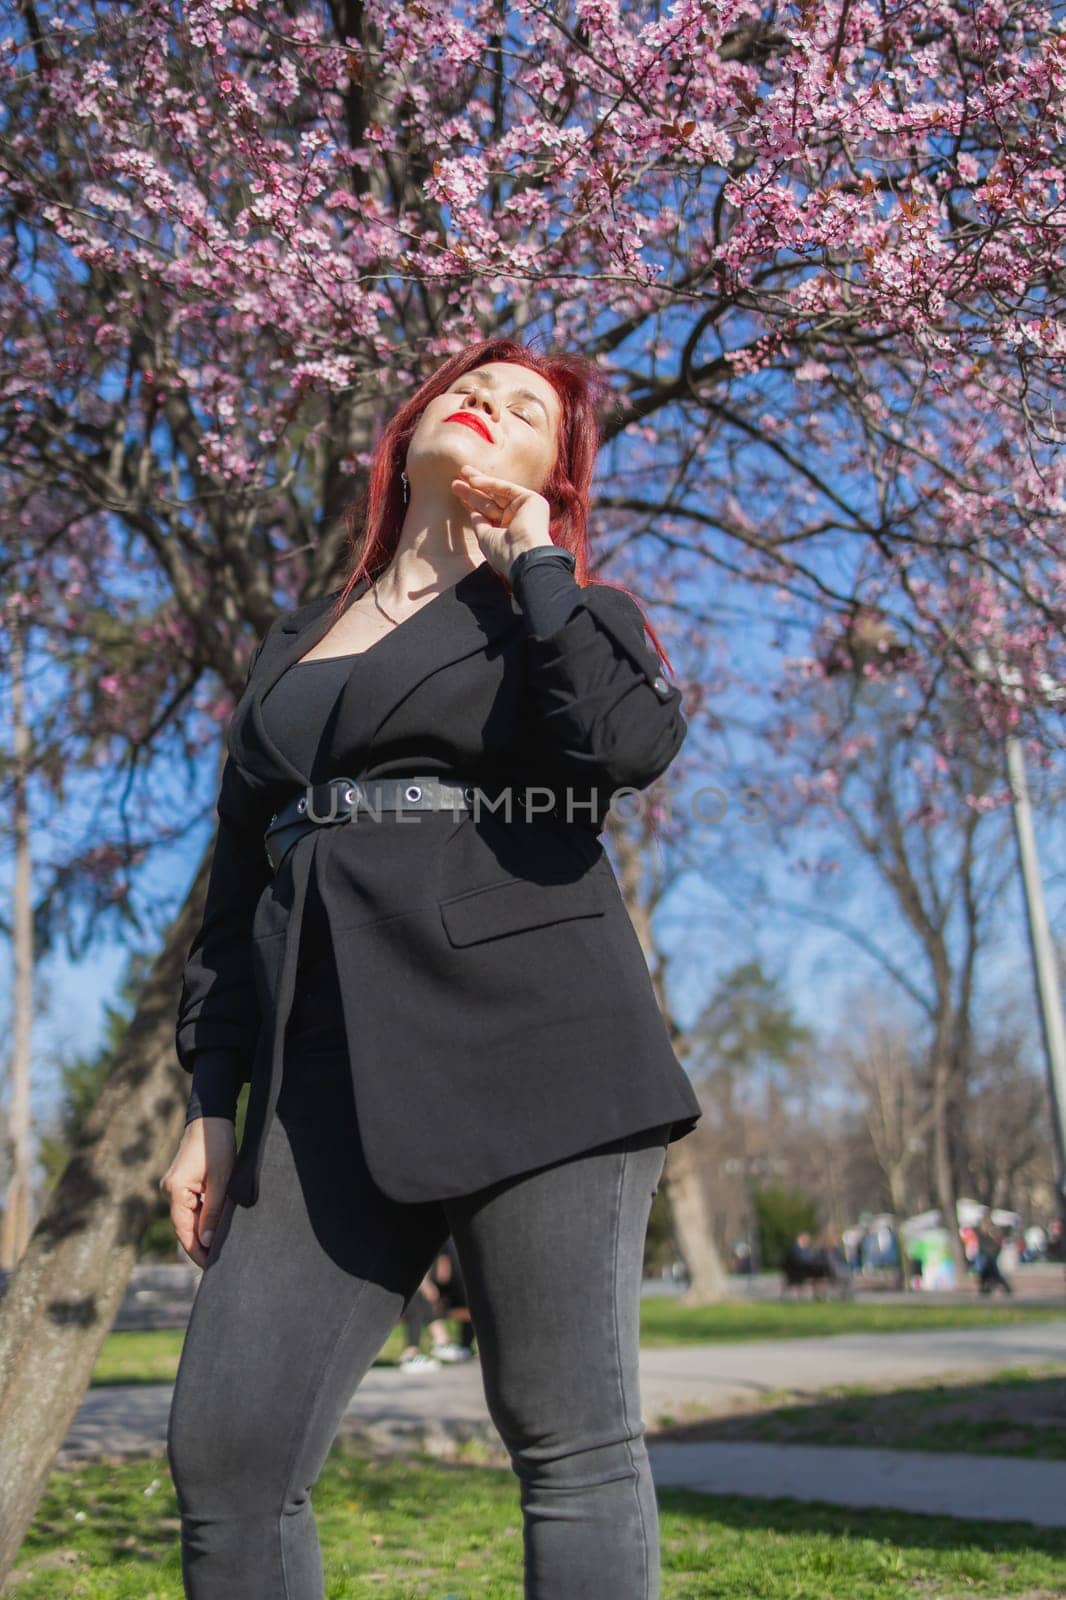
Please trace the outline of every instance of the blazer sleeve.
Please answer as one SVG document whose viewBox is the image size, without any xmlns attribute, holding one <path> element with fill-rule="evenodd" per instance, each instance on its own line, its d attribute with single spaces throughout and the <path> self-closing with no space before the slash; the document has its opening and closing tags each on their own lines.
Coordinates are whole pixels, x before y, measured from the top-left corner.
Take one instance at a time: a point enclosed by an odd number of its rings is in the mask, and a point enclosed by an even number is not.
<svg viewBox="0 0 1066 1600">
<path fill-rule="evenodd" d="M 659 659 L 647 640 L 641 611 L 629 595 L 609 585 L 579 586 L 572 577 L 574 608 L 566 621 L 547 637 L 527 632 L 526 649 L 529 731 L 540 765 L 553 768 L 557 780 L 598 789 L 606 802 L 615 788 L 645 789 L 668 768 L 688 734 L 680 690 L 663 676 Z"/>
<path fill-rule="evenodd" d="M 272 875 L 265 853 L 254 799 L 231 754 L 224 765 L 216 807 L 218 820 L 201 923 L 189 949 L 182 976 L 175 1037 L 177 1055 L 183 1068 L 194 1075 L 193 1091 L 185 1121 L 199 1114 L 234 1115 L 241 1085 L 249 1078 L 261 1021 L 253 967 L 252 927 L 256 906 Z M 254 652 L 248 671 L 249 680 L 263 644 Z"/>
<path fill-rule="evenodd" d="M 185 1124 L 204 1116 L 221 1117 L 235 1122 L 240 1091 L 249 1075 L 241 1053 L 237 1051 L 202 1049 L 195 1052 L 191 1087 L 185 1115 Z"/>
</svg>

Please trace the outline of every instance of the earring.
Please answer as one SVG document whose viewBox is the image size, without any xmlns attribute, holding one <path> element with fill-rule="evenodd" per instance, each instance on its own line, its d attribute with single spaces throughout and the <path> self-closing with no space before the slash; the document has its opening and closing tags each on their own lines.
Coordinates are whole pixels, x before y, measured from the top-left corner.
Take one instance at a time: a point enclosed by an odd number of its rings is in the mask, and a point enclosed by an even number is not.
<svg viewBox="0 0 1066 1600">
<path fill-rule="evenodd" d="M 401 471 L 401 479 L 403 487 L 403 495 L 404 505 L 408 504 L 409 492 L 409 485 L 406 471 Z"/>
</svg>

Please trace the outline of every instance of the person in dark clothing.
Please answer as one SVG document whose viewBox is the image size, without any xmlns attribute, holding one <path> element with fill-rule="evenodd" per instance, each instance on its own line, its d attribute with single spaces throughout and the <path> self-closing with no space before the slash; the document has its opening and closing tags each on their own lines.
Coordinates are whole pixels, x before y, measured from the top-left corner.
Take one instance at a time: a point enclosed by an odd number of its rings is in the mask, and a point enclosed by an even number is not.
<svg viewBox="0 0 1066 1600">
<path fill-rule="evenodd" d="M 1007 1296 L 1012 1294 L 1012 1287 L 1001 1271 L 999 1259 L 1004 1239 L 1003 1231 L 984 1222 L 978 1230 L 977 1235 L 978 1249 L 975 1264 L 979 1279 L 979 1292 L 983 1295 L 991 1295 L 998 1286 Z"/>
<path fill-rule="evenodd" d="M 366 524 L 346 586 L 278 617 L 259 645 L 229 729 L 204 917 L 185 964 L 176 1032 L 177 1057 L 193 1077 L 183 1142 L 163 1181 L 178 1239 L 203 1271 L 182 1349 L 166 1438 L 180 1515 L 182 1574 L 188 1600 L 322 1600 L 325 1582 L 310 1496 L 350 1398 L 450 1236 L 462 1263 L 488 1408 L 512 1459 L 522 1511 L 525 1600 L 654 1600 L 659 1593 L 659 1523 L 639 1397 L 639 1333 L 644 1237 L 669 1144 L 691 1131 L 702 1113 L 656 1001 L 646 962 L 599 833 L 614 792 L 645 789 L 669 767 L 686 734 L 680 691 L 663 676 L 637 601 L 623 589 L 589 581 L 585 520 L 596 444 L 593 368 L 494 339 L 448 360 L 387 422 L 370 468 Z M 481 799 L 532 789 L 552 810 L 480 813 Z M 244 1081 L 250 1085 L 240 1151 L 232 1120 Z"/>
<path fill-rule="evenodd" d="M 819 1285 L 840 1285 L 849 1291 L 851 1287 L 851 1275 L 838 1244 L 814 1246 L 810 1233 L 804 1230 L 800 1232 L 786 1250 L 784 1255 L 782 1293 L 790 1289 L 800 1289 L 808 1283 L 811 1287 L 812 1296 L 816 1295 Z"/>
<path fill-rule="evenodd" d="M 407 1343 L 399 1362 L 408 1366 L 460 1361 L 471 1358 L 475 1334 L 458 1256 L 453 1239 L 449 1238 L 431 1270 L 426 1276 L 405 1312 L 404 1321 Z M 432 1341 L 432 1350 L 423 1363 L 419 1361 L 422 1333 L 428 1326 Z M 446 1318 L 457 1320 L 460 1328 L 458 1344 L 452 1341 L 445 1326 Z"/>
</svg>

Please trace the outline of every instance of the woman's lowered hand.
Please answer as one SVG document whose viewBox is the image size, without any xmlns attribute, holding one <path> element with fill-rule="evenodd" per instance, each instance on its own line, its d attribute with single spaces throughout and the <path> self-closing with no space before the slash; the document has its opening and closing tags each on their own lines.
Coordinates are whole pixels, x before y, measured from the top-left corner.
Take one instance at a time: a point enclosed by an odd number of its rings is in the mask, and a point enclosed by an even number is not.
<svg viewBox="0 0 1066 1600">
<path fill-rule="evenodd" d="M 160 1182 L 160 1189 L 169 1196 L 171 1220 L 179 1243 L 196 1265 L 205 1268 L 213 1231 L 217 1227 L 236 1153 L 235 1123 L 227 1117 L 207 1116 L 194 1118 L 186 1127 L 177 1153 Z"/>
</svg>

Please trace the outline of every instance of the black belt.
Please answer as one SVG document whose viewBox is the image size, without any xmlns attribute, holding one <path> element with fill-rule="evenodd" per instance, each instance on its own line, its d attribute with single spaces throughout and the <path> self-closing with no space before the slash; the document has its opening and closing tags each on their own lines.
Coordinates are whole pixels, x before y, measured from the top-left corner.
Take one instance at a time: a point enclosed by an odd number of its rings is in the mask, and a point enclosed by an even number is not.
<svg viewBox="0 0 1066 1600">
<path fill-rule="evenodd" d="M 272 870 L 276 872 L 288 850 L 305 834 L 315 827 L 347 821 L 361 808 L 378 815 L 383 810 L 419 811 L 432 810 L 470 810 L 474 795 L 474 785 L 450 782 L 434 776 L 354 780 L 341 776 L 316 785 L 309 785 L 273 815 L 264 835 L 264 845 Z"/>
</svg>

